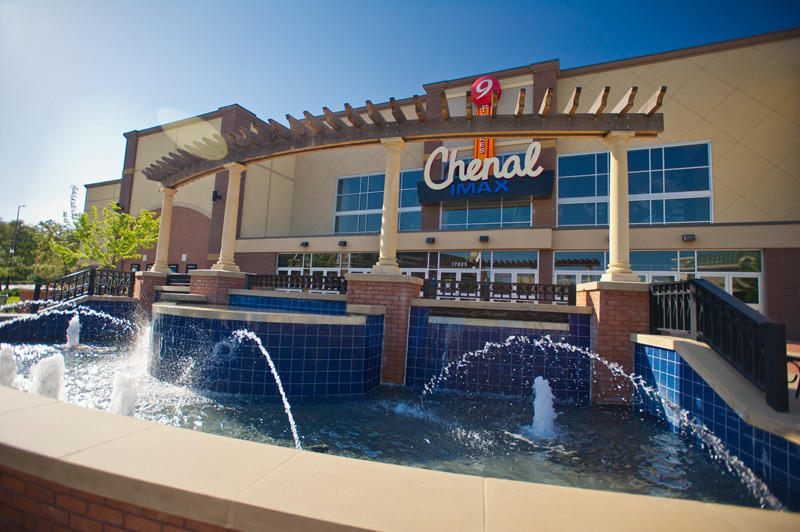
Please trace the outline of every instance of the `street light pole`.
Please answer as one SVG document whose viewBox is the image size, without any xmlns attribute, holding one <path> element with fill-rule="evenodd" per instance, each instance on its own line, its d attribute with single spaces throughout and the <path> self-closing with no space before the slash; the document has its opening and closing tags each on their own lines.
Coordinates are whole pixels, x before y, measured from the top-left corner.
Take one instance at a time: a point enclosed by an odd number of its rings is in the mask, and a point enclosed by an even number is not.
<svg viewBox="0 0 800 532">
<path fill-rule="evenodd" d="M 26 205 L 19 205 L 17 211 L 16 223 L 16 227 L 14 239 L 12 247 L 10 250 L 10 254 L 8 270 L 8 274 L 6 284 L 6 290 L 10 289 L 9 288 L 11 278 L 12 264 L 16 249 L 19 230 L 19 219 L 20 209 Z"/>
</svg>

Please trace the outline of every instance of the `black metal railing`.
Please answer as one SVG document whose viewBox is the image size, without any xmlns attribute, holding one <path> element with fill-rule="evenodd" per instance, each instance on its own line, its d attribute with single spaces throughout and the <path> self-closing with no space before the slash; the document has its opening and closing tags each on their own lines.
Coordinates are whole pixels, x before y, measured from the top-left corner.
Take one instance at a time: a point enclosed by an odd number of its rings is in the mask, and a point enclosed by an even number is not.
<svg viewBox="0 0 800 532">
<path fill-rule="evenodd" d="M 726 360 L 765 394 L 767 402 L 775 411 L 788 412 L 786 337 L 784 324 L 773 322 L 744 303 L 708 281 L 695 279 L 681 282 L 652 284 L 650 288 L 650 302 L 651 332 L 655 334 L 666 332 L 684 334 L 705 343 Z"/>
<path fill-rule="evenodd" d="M 190 286 L 190 274 L 167 274 L 166 285 L 168 286 Z"/>
<path fill-rule="evenodd" d="M 247 274 L 245 281 L 245 289 L 287 290 L 337 293 L 342 294 L 347 294 L 347 282 L 344 277 L 336 276 L 313 276 L 279 275 Z"/>
<path fill-rule="evenodd" d="M 542 284 L 478 281 L 456 280 L 433 280 L 426 279 L 422 291 L 422 297 L 429 299 L 452 299 L 486 301 L 506 301 L 517 302 L 521 301 L 547 303 L 575 305 L 576 297 L 576 290 L 574 285 L 558 284 Z"/>
<path fill-rule="evenodd" d="M 60 278 L 36 284 L 34 290 L 34 300 L 64 301 L 87 295 L 133 296 L 135 276 L 134 272 L 125 272 L 109 270 L 99 270 L 95 268 L 88 268 Z"/>
</svg>

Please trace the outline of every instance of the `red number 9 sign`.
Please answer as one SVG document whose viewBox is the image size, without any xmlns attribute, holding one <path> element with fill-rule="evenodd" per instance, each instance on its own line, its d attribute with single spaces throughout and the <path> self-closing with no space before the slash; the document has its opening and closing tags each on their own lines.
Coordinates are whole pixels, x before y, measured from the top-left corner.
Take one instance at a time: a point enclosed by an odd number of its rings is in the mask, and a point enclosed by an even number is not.
<svg viewBox="0 0 800 532">
<path fill-rule="evenodd" d="M 499 82 L 496 78 L 489 76 L 482 76 L 474 81 L 471 88 L 472 99 L 475 105 L 482 106 L 491 105 L 492 95 L 492 91 L 497 91 L 498 100 L 501 94 L 501 90 Z"/>
</svg>

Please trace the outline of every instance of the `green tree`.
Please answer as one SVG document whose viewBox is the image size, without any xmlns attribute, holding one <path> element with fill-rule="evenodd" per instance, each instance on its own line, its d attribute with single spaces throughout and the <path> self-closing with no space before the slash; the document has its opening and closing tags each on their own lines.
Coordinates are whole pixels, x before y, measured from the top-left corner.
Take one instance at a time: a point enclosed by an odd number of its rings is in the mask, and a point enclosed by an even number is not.
<svg viewBox="0 0 800 532">
<path fill-rule="evenodd" d="M 154 212 L 142 210 L 137 219 L 124 212 L 115 202 L 102 210 L 102 215 L 98 214 L 97 208 L 93 207 L 91 213 L 76 214 L 73 204 L 73 211 L 74 241 L 60 242 L 55 238 L 50 245 L 59 255 L 64 263 L 73 265 L 82 264 L 95 264 L 114 270 L 122 260 L 142 257 L 138 250 L 151 248 L 158 240 L 158 220 Z"/>
</svg>

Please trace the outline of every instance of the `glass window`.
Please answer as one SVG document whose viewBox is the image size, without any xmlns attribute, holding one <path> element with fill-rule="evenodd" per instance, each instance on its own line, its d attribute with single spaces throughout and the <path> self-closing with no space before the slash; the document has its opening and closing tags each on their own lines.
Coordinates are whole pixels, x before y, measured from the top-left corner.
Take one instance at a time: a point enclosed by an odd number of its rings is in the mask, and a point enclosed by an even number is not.
<svg viewBox="0 0 800 532">
<path fill-rule="evenodd" d="M 483 253 L 482 267 L 487 268 L 490 266 L 494 269 L 538 269 L 538 251 L 495 251 L 490 254 L 486 252 Z M 488 261 L 491 256 L 491 262 Z"/>
<path fill-rule="evenodd" d="M 712 218 L 709 142 L 683 145 L 637 148 L 628 150 L 628 188 L 630 196 L 630 221 L 635 224 L 651 224 L 711 222 Z M 599 226 L 608 224 L 607 208 L 609 153 L 595 153 L 560 155 L 558 161 L 558 226 Z"/>
<path fill-rule="evenodd" d="M 606 270 L 605 256 L 605 252 L 554 252 L 554 261 L 555 269 L 560 270 L 599 271 Z"/>
<path fill-rule="evenodd" d="M 334 234 L 359 233 L 380 233 L 385 177 L 382 173 L 369 175 L 342 178 L 338 179 L 334 228 Z M 422 169 L 401 171 L 400 178 L 398 225 L 398 230 L 420 230 L 421 206 L 418 199 L 416 183 L 422 179 Z"/>
<path fill-rule="evenodd" d="M 408 212 L 400 212 L 399 214 L 398 231 L 417 231 L 421 229 L 421 209 L 416 211 Z"/>
<path fill-rule="evenodd" d="M 705 271 L 728 272 L 761 272 L 761 252 L 756 250 L 737 250 L 735 251 L 697 251 L 697 271 L 701 272 Z"/>
<path fill-rule="evenodd" d="M 677 255 L 676 251 L 630 251 L 631 269 L 637 272 L 649 272 L 653 271 L 658 272 L 677 271 Z"/>
<path fill-rule="evenodd" d="M 375 253 L 351 253 L 349 258 L 350 264 L 350 269 L 370 268 L 378 262 L 379 258 L 379 254 Z"/>
<path fill-rule="evenodd" d="M 442 204 L 440 228 L 445 229 L 530 227 L 532 223 L 532 212 L 530 199 L 504 199 L 489 201 L 466 201 L 447 203 Z"/>
</svg>

